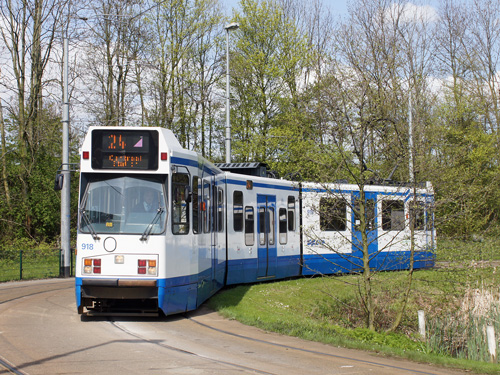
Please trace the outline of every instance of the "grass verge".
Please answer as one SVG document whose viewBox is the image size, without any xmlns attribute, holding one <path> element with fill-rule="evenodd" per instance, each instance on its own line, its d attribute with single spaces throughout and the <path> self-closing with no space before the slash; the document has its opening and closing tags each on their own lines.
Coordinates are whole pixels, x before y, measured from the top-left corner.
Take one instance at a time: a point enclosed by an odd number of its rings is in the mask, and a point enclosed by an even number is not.
<svg viewBox="0 0 500 375">
<path fill-rule="evenodd" d="M 420 338 L 418 334 L 418 310 L 425 310 L 428 321 L 454 315 L 462 308 L 462 298 L 466 290 L 475 290 L 479 288 L 499 288 L 500 284 L 499 272 L 490 267 L 481 267 L 473 270 L 463 267 L 455 269 L 447 267 L 430 270 L 423 270 L 415 272 L 413 292 L 407 308 L 407 312 L 398 332 L 388 334 L 383 332 L 389 325 L 397 310 L 397 298 L 403 287 L 407 272 L 381 272 L 374 275 L 377 333 L 364 329 L 364 314 L 357 290 L 361 279 L 359 275 L 347 275 L 296 279 L 227 288 L 208 301 L 208 305 L 226 317 L 270 331 L 337 346 L 378 352 L 386 355 L 402 357 L 416 361 L 472 371 L 478 373 L 499 374 L 499 365 L 453 357 L 450 353 L 440 351 Z"/>
</svg>

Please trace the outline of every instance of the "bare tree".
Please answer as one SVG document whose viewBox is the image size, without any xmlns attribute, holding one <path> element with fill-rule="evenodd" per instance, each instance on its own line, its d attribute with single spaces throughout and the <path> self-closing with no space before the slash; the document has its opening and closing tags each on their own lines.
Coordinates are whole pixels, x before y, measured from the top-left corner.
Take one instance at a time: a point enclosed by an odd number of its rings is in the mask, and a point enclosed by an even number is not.
<svg viewBox="0 0 500 375">
<path fill-rule="evenodd" d="M 353 241 L 352 266 L 361 270 L 360 298 L 366 314 L 366 326 L 370 329 L 375 329 L 375 303 L 372 293 L 372 282 L 377 266 L 372 259 L 383 251 L 384 247 L 373 250 L 372 244 L 378 242 L 374 235 L 376 200 L 368 187 L 371 183 L 382 182 L 386 177 L 407 180 L 409 175 L 408 95 L 410 89 L 414 91 L 415 113 L 413 121 L 421 125 L 414 130 L 419 135 L 425 134 L 424 99 L 432 53 L 427 19 L 415 19 L 416 12 L 409 12 L 409 3 L 402 1 L 396 3 L 386 0 L 361 0 L 353 4 L 349 19 L 341 23 L 336 33 L 336 57 L 329 66 L 329 70 L 319 85 L 320 93 L 317 97 L 326 116 L 323 151 L 329 158 L 322 158 L 323 168 L 322 181 L 346 178 L 354 182 L 357 192 L 354 197 L 346 199 L 346 205 L 353 211 L 356 222 L 354 226 L 359 234 Z M 400 323 L 412 285 L 414 243 L 410 248 L 409 272 L 406 287 L 401 295 L 400 310 L 390 330 L 395 329 Z M 409 231 L 411 239 L 413 233 L 410 227 L 404 227 Z M 423 147 L 421 153 L 425 154 L 427 148 Z M 411 220 L 406 223 L 411 226 Z"/>
<path fill-rule="evenodd" d="M 86 39 L 84 62 L 85 67 L 84 82 L 92 99 L 86 101 L 87 110 L 94 114 L 97 122 L 104 125 L 123 125 L 135 119 L 135 103 L 137 92 L 135 83 L 139 55 L 143 44 L 143 36 L 141 26 L 142 3 L 135 0 L 121 1 L 107 0 L 93 2 L 92 12 L 87 12 L 87 22 L 91 37 Z"/>
</svg>

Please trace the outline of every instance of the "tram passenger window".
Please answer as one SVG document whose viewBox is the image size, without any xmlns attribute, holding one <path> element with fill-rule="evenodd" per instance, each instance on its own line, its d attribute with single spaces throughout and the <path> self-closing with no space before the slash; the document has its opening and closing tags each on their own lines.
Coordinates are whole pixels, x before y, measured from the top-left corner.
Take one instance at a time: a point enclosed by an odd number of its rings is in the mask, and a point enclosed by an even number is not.
<svg viewBox="0 0 500 375">
<path fill-rule="evenodd" d="M 245 209 L 245 245 L 249 246 L 253 246 L 255 241 L 254 232 L 254 208 L 250 206 L 246 206 Z"/>
<path fill-rule="evenodd" d="M 193 227 L 193 233 L 197 234 L 201 232 L 200 207 L 199 199 L 200 198 L 199 189 L 201 188 L 200 179 L 199 177 L 194 176 L 192 182 L 192 195 Z"/>
<path fill-rule="evenodd" d="M 243 193 L 240 191 L 234 191 L 233 196 L 233 221 L 234 231 L 238 232 L 243 230 Z"/>
<path fill-rule="evenodd" d="M 218 189 L 218 200 L 217 198 L 218 207 L 217 211 L 218 229 L 219 233 L 224 231 L 224 193 L 223 189 L 219 188 Z"/>
<path fill-rule="evenodd" d="M 295 197 L 293 196 L 289 196 L 288 199 L 288 231 L 295 231 Z"/>
<path fill-rule="evenodd" d="M 269 245 L 274 245 L 275 243 L 275 212 L 274 208 L 270 207 L 269 209 L 268 207 L 269 213 L 269 235 L 268 239 Z"/>
<path fill-rule="evenodd" d="M 414 208 L 410 209 L 410 215 L 411 217 L 414 221 L 414 229 L 417 230 L 425 230 L 425 210 L 424 206 L 422 202 L 418 202 L 416 208 Z"/>
<path fill-rule="evenodd" d="M 286 244 L 287 242 L 287 210 L 284 208 L 280 208 L 279 211 L 279 240 L 280 244 Z"/>
<path fill-rule="evenodd" d="M 401 231 L 404 229 L 405 223 L 404 202 L 400 200 L 382 200 L 382 229 L 386 231 Z"/>
<path fill-rule="evenodd" d="M 344 199 L 338 198 L 320 198 L 319 214 L 320 218 L 320 231 L 346 231 L 346 203 Z"/>
<path fill-rule="evenodd" d="M 211 201 L 210 196 L 211 198 L 210 191 L 210 184 L 208 180 L 203 180 L 202 204 L 203 216 L 202 214 L 203 219 L 204 233 L 208 233 L 211 232 L 212 228 L 211 214 L 212 206 L 210 202 Z"/>
<path fill-rule="evenodd" d="M 189 204 L 186 200 L 186 191 L 189 186 L 189 177 L 187 174 L 175 173 L 172 176 L 172 230 L 174 234 L 187 234 L 189 231 Z"/>
</svg>

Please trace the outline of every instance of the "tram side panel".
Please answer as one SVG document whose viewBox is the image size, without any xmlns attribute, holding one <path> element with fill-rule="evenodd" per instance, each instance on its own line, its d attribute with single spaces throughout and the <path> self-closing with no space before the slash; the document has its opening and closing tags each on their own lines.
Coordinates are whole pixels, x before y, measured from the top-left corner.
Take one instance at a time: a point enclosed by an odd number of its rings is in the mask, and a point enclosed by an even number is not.
<svg viewBox="0 0 500 375">
<path fill-rule="evenodd" d="M 324 185 L 312 183 L 304 183 L 302 190 L 303 244 L 304 248 L 302 274 L 307 275 L 343 273 L 351 272 L 354 260 L 352 256 L 353 249 L 352 212 L 350 205 L 353 186 L 337 185 L 328 187 Z"/>
<path fill-rule="evenodd" d="M 227 173 L 227 184 L 228 204 L 227 208 L 228 222 L 227 234 L 228 242 L 228 267 L 227 284 L 247 283 L 264 280 L 282 278 L 300 275 L 299 209 L 298 190 L 291 182 L 258 177 Z"/>
<path fill-rule="evenodd" d="M 257 251 L 255 227 L 256 227 L 256 195 L 247 193 L 247 177 L 228 173 L 226 175 L 227 213 L 227 273 L 226 284 L 250 283 L 256 280 L 257 270 Z"/>
<path fill-rule="evenodd" d="M 356 185 L 340 184 L 331 184 L 323 185 L 308 183 L 303 186 L 304 274 L 324 274 L 362 271 L 361 235 L 354 210 L 355 198 L 359 196 L 359 189 Z M 413 196 L 409 187 L 366 185 L 365 196 L 368 202 L 366 206 L 368 228 L 370 267 L 379 270 L 395 270 L 408 269 L 410 264 L 410 219 Z M 414 238 L 415 247 L 414 260 L 414 268 L 432 267 L 434 263 L 435 232 L 433 226 L 431 209 L 433 198 L 432 188 L 417 189 L 417 202 Z"/>
<path fill-rule="evenodd" d="M 176 156 L 171 159 L 179 165 L 173 166 L 175 171 L 172 176 L 172 209 L 171 226 L 173 242 L 170 250 L 177 262 L 171 262 L 171 271 L 173 275 L 180 269 L 184 270 L 184 278 L 176 285 L 167 285 L 162 310 L 168 314 L 195 309 L 222 287 L 225 275 L 225 259 L 224 212 L 224 181 L 220 179 L 222 172 L 199 156 L 195 159 Z"/>
</svg>

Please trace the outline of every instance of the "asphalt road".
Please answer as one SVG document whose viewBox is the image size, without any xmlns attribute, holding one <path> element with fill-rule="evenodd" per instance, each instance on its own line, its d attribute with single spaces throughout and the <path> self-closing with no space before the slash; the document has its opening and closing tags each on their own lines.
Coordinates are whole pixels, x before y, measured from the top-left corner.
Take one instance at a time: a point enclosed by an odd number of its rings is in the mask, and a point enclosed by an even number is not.
<svg viewBox="0 0 500 375">
<path fill-rule="evenodd" d="M 0 374 L 195 374 L 382 374 L 466 374 L 462 372 L 453 371 L 416 363 L 388 358 L 365 352 L 338 348 L 266 332 L 222 318 L 215 313 L 202 308 L 194 313 L 164 318 L 102 318 L 82 319 L 76 312 L 73 283 L 74 279 L 54 279 L 0 284 Z"/>
</svg>

